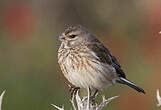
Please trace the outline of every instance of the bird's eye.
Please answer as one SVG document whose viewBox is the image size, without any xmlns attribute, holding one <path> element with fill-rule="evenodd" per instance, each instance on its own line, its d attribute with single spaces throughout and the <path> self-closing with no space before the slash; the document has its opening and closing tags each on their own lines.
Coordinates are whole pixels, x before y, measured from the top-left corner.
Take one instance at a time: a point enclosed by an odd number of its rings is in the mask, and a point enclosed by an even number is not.
<svg viewBox="0 0 161 110">
<path fill-rule="evenodd" d="M 69 36 L 70 38 L 74 38 L 78 35 L 73 35 L 75 34 Z"/>
</svg>

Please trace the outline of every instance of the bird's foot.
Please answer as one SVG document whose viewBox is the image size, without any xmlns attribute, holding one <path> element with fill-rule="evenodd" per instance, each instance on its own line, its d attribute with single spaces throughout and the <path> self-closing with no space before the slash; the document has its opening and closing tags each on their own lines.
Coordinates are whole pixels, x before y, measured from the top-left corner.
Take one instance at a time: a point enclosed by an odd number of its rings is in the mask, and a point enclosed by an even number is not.
<svg viewBox="0 0 161 110">
<path fill-rule="evenodd" d="M 74 98 L 75 98 L 77 91 L 81 88 L 77 87 L 73 87 L 71 86 L 69 90 L 69 91 L 71 95 L 72 100 Z"/>
<path fill-rule="evenodd" d="M 75 98 L 77 91 L 81 88 L 77 87 L 74 87 L 69 84 L 65 82 L 69 88 L 69 91 L 72 99 Z"/>
<path fill-rule="evenodd" d="M 98 90 L 95 90 L 94 94 L 91 96 L 89 97 L 93 100 L 95 100 L 97 95 L 98 95 Z"/>
</svg>

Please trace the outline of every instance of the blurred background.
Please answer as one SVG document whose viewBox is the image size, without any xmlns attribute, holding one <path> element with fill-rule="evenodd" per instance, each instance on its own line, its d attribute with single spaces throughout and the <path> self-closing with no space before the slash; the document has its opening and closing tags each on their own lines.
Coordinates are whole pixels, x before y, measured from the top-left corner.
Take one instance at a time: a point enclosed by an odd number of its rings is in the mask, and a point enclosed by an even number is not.
<svg viewBox="0 0 161 110">
<path fill-rule="evenodd" d="M 159 35 L 159 31 L 161 31 L 161 0 L 69 0 L 1 0 L 0 3 L 0 93 L 4 90 L 6 90 L 3 103 L 3 110 L 57 110 L 49 105 L 52 103 L 60 106 L 65 105 L 66 110 L 70 109 L 71 105 L 69 101 L 70 97 L 65 81 L 57 62 L 57 53 L 60 43 L 57 38 L 64 30 L 65 25 L 70 24 L 80 24 L 87 28 L 91 32 L 95 34 L 111 51 L 114 56 L 118 59 L 128 78 L 146 90 L 146 95 L 141 94 L 126 86 L 117 84 L 100 93 L 105 95 L 106 98 L 117 95 L 121 96 L 117 99 L 112 101 L 105 109 L 108 110 L 160 110 L 156 106 L 157 102 L 156 97 L 156 91 L 157 87 L 161 92 L 161 35 Z M 101 94 L 99 99 L 101 99 Z"/>
</svg>

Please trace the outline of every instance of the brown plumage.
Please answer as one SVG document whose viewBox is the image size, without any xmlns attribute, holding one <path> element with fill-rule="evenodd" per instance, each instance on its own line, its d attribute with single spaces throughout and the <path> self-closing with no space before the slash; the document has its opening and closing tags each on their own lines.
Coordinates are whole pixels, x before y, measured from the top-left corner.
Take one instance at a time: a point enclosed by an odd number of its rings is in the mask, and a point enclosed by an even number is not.
<svg viewBox="0 0 161 110">
<path fill-rule="evenodd" d="M 120 65 L 116 59 L 104 45 L 92 34 L 85 28 L 79 25 L 75 26 L 72 26 L 67 28 L 58 39 L 62 42 L 60 47 L 58 51 L 58 62 L 62 71 L 64 75 L 70 83 L 77 87 L 82 88 L 98 90 L 103 90 L 108 87 L 116 83 L 117 82 L 128 85 L 129 86 L 133 88 L 139 92 L 141 92 L 145 93 L 143 89 L 137 86 L 133 83 L 126 79 L 126 77 Z"/>
</svg>

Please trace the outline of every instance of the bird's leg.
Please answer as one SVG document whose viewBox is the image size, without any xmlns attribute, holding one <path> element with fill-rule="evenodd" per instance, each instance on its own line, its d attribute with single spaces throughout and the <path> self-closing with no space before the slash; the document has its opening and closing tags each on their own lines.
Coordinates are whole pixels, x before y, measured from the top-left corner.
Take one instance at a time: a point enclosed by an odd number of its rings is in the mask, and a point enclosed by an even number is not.
<svg viewBox="0 0 161 110">
<path fill-rule="evenodd" d="M 93 95 L 92 94 L 92 91 L 90 87 L 88 89 L 89 94 L 88 92 L 89 96 Z"/>
<path fill-rule="evenodd" d="M 93 96 L 95 98 L 98 94 L 98 89 L 96 89 Z"/>
<path fill-rule="evenodd" d="M 98 94 L 98 89 L 96 89 L 93 95 L 90 97 L 93 102 Z"/>
</svg>

